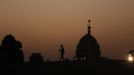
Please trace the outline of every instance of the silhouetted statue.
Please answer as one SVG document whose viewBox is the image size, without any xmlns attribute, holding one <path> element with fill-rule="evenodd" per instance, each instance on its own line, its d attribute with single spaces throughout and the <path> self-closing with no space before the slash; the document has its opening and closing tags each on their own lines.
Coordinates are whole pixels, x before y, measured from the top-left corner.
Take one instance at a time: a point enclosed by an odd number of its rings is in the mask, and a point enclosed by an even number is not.
<svg viewBox="0 0 134 75">
<path fill-rule="evenodd" d="M 64 52 L 65 54 L 64 46 L 62 44 L 60 50 L 59 48 L 60 56 L 60 61 L 63 61 L 64 59 Z"/>
<path fill-rule="evenodd" d="M 30 58 L 29 62 L 32 63 L 43 63 L 44 62 L 41 54 L 39 53 L 32 53 L 30 57 Z"/>
<path fill-rule="evenodd" d="M 100 57 L 101 56 L 100 51 L 100 47 L 97 41 L 91 34 L 90 20 L 87 22 L 89 22 L 88 29 L 88 34 L 87 34 L 81 38 L 78 45 L 77 46 L 76 54 L 75 59 L 80 60 L 88 60 L 88 61 L 96 59 Z"/>
<path fill-rule="evenodd" d="M 16 41 L 14 37 L 12 35 L 9 35 L 5 36 L 5 37 L 2 41 L 2 48 L 4 55 L 3 54 L 4 58 L 3 56 L 4 60 L 2 60 L 6 62 L 4 63 L 11 63 L 20 62 L 24 61 L 23 58 L 20 58 L 21 54 L 23 57 L 23 52 L 21 51 L 20 53 L 19 49 L 23 46 L 21 46 L 21 42 Z M 20 61 L 21 60 L 23 61 Z"/>
</svg>

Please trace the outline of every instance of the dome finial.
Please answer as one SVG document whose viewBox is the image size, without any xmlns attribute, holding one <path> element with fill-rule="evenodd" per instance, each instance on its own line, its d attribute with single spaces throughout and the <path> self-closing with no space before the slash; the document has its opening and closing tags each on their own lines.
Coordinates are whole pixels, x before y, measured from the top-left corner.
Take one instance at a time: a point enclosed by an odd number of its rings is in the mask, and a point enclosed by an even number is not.
<svg viewBox="0 0 134 75">
<path fill-rule="evenodd" d="M 92 33 L 91 32 L 91 28 L 90 24 L 91 20 L 89 18 L 88 23 L 89 21 L 88 28 L 88 34 Z"/>
</svg>

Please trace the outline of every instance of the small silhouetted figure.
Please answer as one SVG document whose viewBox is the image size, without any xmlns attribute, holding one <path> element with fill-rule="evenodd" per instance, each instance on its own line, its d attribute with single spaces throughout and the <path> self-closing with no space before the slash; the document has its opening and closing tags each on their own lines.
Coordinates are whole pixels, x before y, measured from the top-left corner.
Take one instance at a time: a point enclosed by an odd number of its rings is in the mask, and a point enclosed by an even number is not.
<svg viewBox="0 0 134 75">
<path fill-rule="evenodd" d="M 64 54 L 65 52 L 63 44 L 62 43 L 60 50 L 59 48 L 60 56 L 60 61 L 63 61 L 64 59 Z"/>
</svg>

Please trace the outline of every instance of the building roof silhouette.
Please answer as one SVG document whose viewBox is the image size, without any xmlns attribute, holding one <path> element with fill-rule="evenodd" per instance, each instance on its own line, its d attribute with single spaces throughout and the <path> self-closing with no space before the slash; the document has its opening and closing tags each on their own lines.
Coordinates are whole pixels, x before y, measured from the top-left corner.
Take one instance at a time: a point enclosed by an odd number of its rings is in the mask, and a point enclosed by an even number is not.
<svg viewBox="0 0 134 75">
<path fill-rule="evenodd" d="M 29 62 L 34 63 L 39 63 L 44 62 L 41 54 L 39 53 L 32 53 L 30 57 L 30 58 Z"/>
</svg>

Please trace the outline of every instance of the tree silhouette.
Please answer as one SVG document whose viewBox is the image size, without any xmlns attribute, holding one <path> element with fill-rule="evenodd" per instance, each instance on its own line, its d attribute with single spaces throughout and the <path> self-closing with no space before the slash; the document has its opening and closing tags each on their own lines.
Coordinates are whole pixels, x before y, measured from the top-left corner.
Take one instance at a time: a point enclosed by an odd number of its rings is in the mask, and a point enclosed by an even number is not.
<svg viewBox="0 0 134 75">
<path fill-rule="evenodd" d="M 1 45 L 0 47 L 0 63 L 5 63 L 7 57 L 4 55 L 6 55 Z"/>
<path fill-rule="evenodd" d="M 15 40 L 14 36 L 10 34 L 6 36 L 5 36 L 3 40 L 2 41 L 2 50 L 1 50 L 3 54 L 2 57 L 3 55 L 2 59 L 3 57 L 3 62 L 8 63 L 21 62 L 25 61 L 24 60 L 23 58 L 23 54 L 22 50 L 19 49 L 22 48 L 21 42 Z"/>
<path fill-rule="evenodd" d="M 22 49 L 21 51 L 22 45 L 20 41 L 16 41 L 16 55 L 17 57 L 16 58 L 17 62 L 24 62 L 24 55 Z"/>
</svg>

